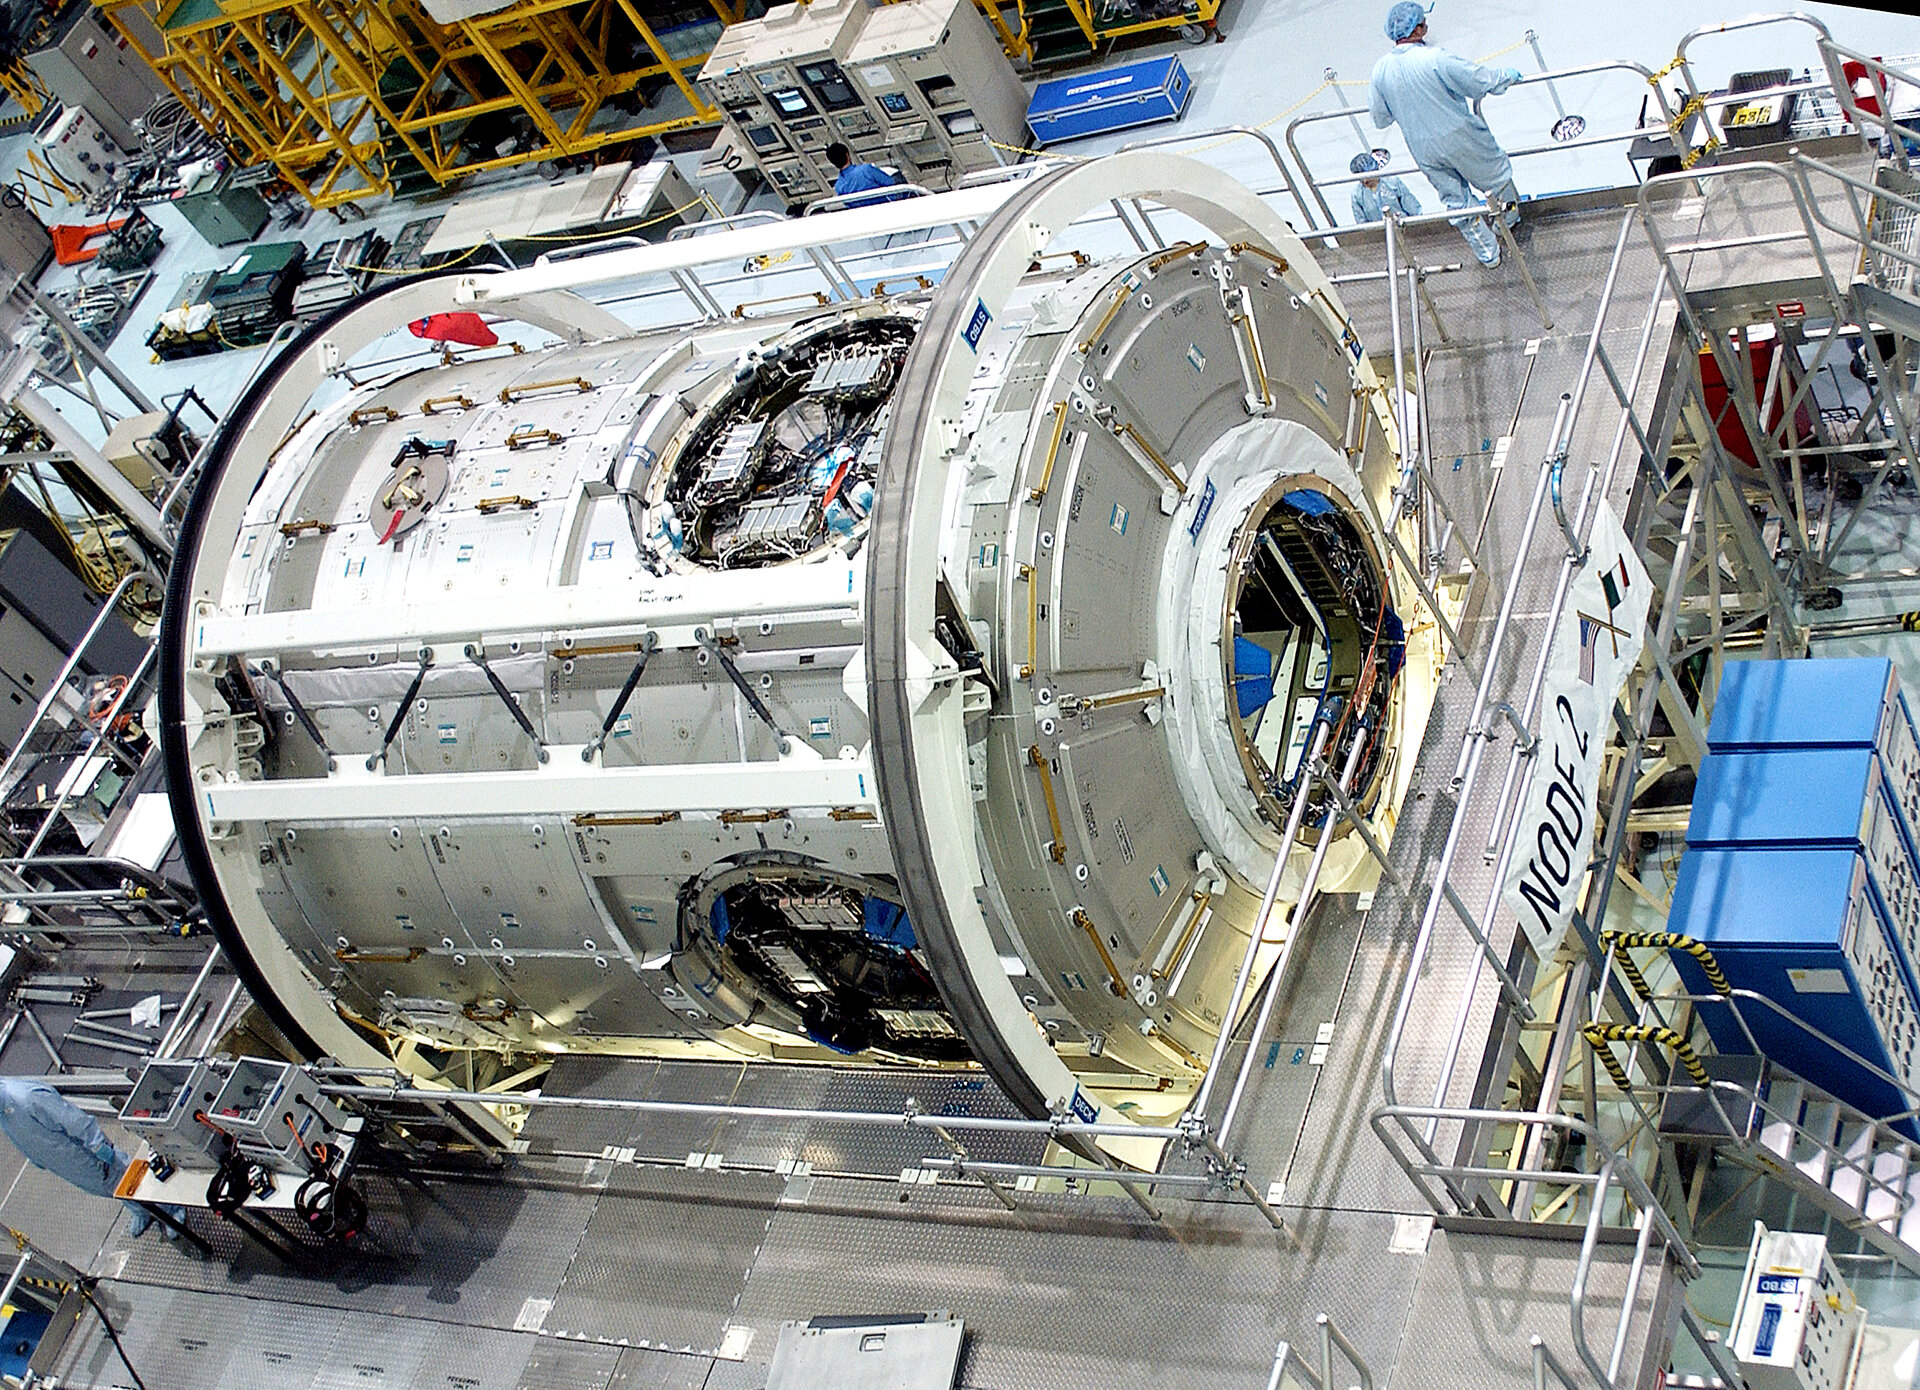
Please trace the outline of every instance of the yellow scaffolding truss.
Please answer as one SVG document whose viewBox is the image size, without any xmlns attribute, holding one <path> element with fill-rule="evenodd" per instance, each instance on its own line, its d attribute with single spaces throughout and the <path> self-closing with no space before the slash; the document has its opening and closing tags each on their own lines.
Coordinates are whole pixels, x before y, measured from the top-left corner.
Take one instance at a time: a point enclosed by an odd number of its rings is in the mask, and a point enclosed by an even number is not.
<svg viewBox="0 0 1920 1390">
<path fill-rule="evenodd" d="M 138 49 L 186 108 L 248 163 L 272 163 L 287 183 L 318 207 L 330 207 L 425 182 L 444 185 L 470 174 L 506 165 L 582 155 L 609 145 L 714 122 L 719 116 L 692 83 L 724 25 L 738 21 L 742 0 L 518 0 L 488 13 L 437 20 L 420 0 L 94 0 L 119 33 Z M 163 39 L 156 53 L 143 25 L 126 12 L 140 10 Z M 508 117 L 523 117 L 529 126 L 512 132 Z M 514 147 L 500 154 L 503 133 Z"/>
</svg>

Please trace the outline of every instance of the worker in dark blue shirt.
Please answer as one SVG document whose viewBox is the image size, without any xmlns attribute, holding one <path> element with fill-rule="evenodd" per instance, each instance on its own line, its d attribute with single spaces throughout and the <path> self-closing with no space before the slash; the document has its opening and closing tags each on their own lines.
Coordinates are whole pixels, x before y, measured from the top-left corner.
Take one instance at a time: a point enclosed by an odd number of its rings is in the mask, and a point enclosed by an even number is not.
<svg viewBox="0 0 1920 1390">
<path fill-rule="evenodd" d="M 844 206 L 853 207 L 893 201 L 908 195 L 902 190 L 876 197 L 858 198 L 850 196 L 881 189 L 896 188 L 901 182 L 898 176 L 870 163 L 854 163 L 850 150 L 844 143 L 835 142 L 828 145 L 825 155 L 839 172 L 834 185 L 834 194 L 848 199 Z"/>
</svg>

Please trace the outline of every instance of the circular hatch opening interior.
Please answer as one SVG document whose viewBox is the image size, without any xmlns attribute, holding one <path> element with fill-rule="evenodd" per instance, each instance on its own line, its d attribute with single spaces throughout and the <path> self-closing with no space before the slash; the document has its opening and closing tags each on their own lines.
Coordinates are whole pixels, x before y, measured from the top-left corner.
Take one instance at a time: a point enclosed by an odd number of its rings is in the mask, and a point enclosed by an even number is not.
<svg viewBox="0 0 1920 1390">
<path fill-rule="evenodd" d="M 1371 803 L 1385 765 L 1385 726 L 1405 647 L 1402 623 L 1390 604 L 1387 576 L 1376 551 L 1343 495 L 1332 485 L 1310 475 L 1294 475 L 1274 484 L 1251 512 L 1235 542 L 1227 605 L 1228 718 L 1234 729 L 1241 760 L 1264 815 L 1276 826 L 1285 824 L 1302 781 L 1302 763 L 1316 720 L 1332 720 L 1327 762 L 1336 771 L 1344 766 L 1357 737 L 1366 740 L 1353 780 L 1352 800 L 1363 809 Z M 1326 824 L 1332 797 L 1316 782 L 1301 824 L 1310 831 Z"/>
</svg>

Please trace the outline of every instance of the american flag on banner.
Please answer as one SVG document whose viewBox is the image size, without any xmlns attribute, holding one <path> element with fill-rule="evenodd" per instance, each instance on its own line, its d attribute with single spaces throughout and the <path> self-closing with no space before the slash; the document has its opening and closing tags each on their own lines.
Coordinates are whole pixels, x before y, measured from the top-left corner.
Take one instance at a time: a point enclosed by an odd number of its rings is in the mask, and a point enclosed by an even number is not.
<svg viewBox="0 0 1920 1390">
<path fill-rule="evenodd" d="M 1606 625 L 1585 614 L 1579 615 L 1580 627 L 1579 679 L 1590 687 L 1594 682 L 1596 651 L 1600 635 Z"/>
</svg>

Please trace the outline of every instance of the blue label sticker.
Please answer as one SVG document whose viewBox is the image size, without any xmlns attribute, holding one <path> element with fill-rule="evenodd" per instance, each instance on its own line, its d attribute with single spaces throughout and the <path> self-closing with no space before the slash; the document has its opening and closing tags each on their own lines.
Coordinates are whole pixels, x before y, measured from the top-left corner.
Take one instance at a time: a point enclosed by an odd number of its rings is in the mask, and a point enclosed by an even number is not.
<svg viewBox="0 0 1920 1390">
<path fill-rule="evenodd" d="M 979 569 L 997 568 L 999 555 L 999 547 L 995 544 L 982 542 L 976 554 L 976 564 Z"/>
<path fill-rule="evenodd" d="M 1115 503 L 1112 508 L 1109 524 L 1111 529 L 1117 534 L 1124 537 L 1126 533 L 1130 514 L 1127 508 L 1121 504 Z"/>
<path fill-rule="evenodd" d="M 977 301 L 972 315 L 962 334 L 963 339 L 971 349 L 977 351 L 982 337 L 992 318 L 983 301 Z"/>
<path fill-rule="evenodd" d="M 1327 406 L 1329 402 L 1329 395 L 1323 384 L 1317 380 L 1313 384 L 1313 393 L 1318 402 L 1323 406 Z"/>
<path fill-rule="evenodd" d="M 1070 1101 L 1070 1112 L 1075 1119 L 1084 1124 L 1094 1124 L 1098 1117 L 1098 1106 L 1077 1087 Z"/>
<path fill-rule="evenodd" d="M 612 733 L 614 738 L 622 738 L 630 736 L 632 731 L 632 715 L 623 712 L 615 722 Z"/>
<path fill-rule="evenodd" d="M 395 920 L 400 930 L 407 931 L 415 930 L 414 920 L 409 915 L 397 915 Z"/>
<path fill-rule="evenodd" d="M 453 723 L 443 723 L 438 726 L 438 742 L 443 745 L 453 745 L 458 743 L 457 725 Z"/>
<path fill-rule="evenodd" d="M 588 560 L 595 561 L 610 559 L 613 555 L 614 543 L 609 541 L 595 541 L 590 543 Z"/>
<path fill-rule="evenodd" d="M 1190 343 L 1186 353 L 1186 359 L 1193 367 L 1197 373 L 1204 373 L 1207 359 L 1195 343 Z"/>
<path fill-rule="evenodd" d="M 1772 1354 L 1782 1318 L 1783 1306 L 1776 1303 L 1769 1303 L 1764 1307 L 1757 1331 L 1754 1352 L 1756 1357 L 1765 1357 Z"/>
<path fill-rule="evenodd" d="M 471 563 L 475 547 L 469 543 L 461 545 L 458 549 L 455 563 L 460 564 Z"/>
<path fill-rule="evenodd" d="M 1196 546 L 1201 533 L 1209 517 L 1217 496 L 1216 485 L 1209 479 L 1204 486 L 1194 518 L 1187 527 L 1190 540 Z"/>
<path fill-rule="evenodd" d="M 1757 1292 L 1764 1295 L 1791 1295 L 1798 1292 L 1800 1281 L 1797 1276 L 1763 1275 L 1757 1280 L 1756 1287 Z"/>
<path fill-rule="evenodd" d="M 636 922 L 648 924 L 657 923 L 657 910 L 651 906 L 642 904 L 630 904 L 630 911 Z"/>
<path fill-rule="evenodd" d="M 364 574 L 365 562 L 365 556 L 351 557 L 346 560 L 343 572 L 345 576 L 350 577 Z"/>
<path fill-rule="evenodd" d="M 830 716 L 809 718 L 809 736 L 813 738 L 826 738 L 832 735 L 832 721 Z"/>
<path fill-rule="evenodd" d="M 1169 880 L 1163 866 L 1156 868 L 1150 878 L 1150 884 L 1156 897 L 1163 895 L 1169 887 Z"/>
<path fill-rule="evenodd" d="M 508 929 L 518 929 L 521 924 L 516 914 L 509 912 L 502 912 L 499 914 L 502 927 Z"/>
</svg>

